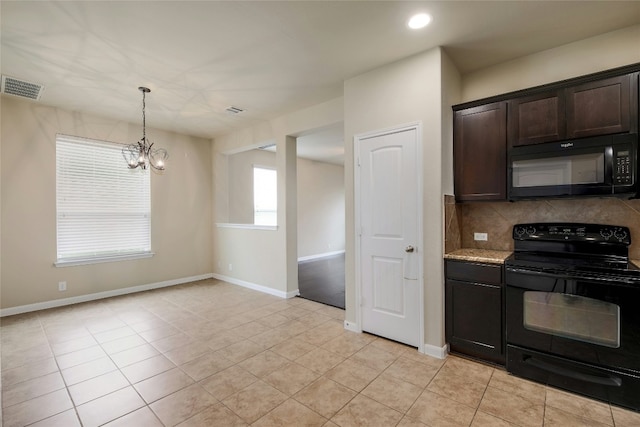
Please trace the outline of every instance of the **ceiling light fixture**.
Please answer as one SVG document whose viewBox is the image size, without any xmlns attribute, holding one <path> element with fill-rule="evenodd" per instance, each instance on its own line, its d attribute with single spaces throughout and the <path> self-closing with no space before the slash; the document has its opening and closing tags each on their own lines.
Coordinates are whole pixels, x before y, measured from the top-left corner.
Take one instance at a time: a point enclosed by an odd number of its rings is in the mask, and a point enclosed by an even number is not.
<svg viewBox="0 0 640 427">
<path fill-rule="evenodd" d="M 431 16 L 425 13 L 421 13 L 415 15 L 411 17 L 407 24 L 409 28 L 414 29 L 418 29 L 423 28 L 428 25 L 431 21 Z"/>
<path fill-rule="evenodd" d="M 140 168 L 146 170 L 149 165 L 153 168 L 161 171 L 165 169 L 166 160 L 168 159 L 168 153 L 165 149 L 159 148 L 152 148 L 154 144 L 149 141 L 146 136 L 146 104 L 145 99 L 146 93 L 150 93 L 150 89 L 145 87 L 137 88 L 142 92 L 143 98 L 143 106 L 142 110 L 143 124 L 143 136 L 137 143 L 124 146 L 122 150 L 122 154 L 130 169 Z"/>
</svg>

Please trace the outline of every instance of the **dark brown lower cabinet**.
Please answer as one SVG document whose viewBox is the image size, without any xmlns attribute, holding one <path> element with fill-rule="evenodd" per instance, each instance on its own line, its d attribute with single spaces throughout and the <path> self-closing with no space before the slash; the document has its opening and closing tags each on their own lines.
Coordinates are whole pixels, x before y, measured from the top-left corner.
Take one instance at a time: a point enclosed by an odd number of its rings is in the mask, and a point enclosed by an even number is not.
<svg viewBox="0 0 640 427">
<path fill-rule="evenodd" d="M 505 365 L 505 337 L 503 307 L 503 266 L 496 264 L 486 264 L 452 260 L 445 260 L 446 281 L 445 286 L 446 296 L 445 318 L 446 324 L 446 337 L 451 352 L 464 354 L 498 364 Z"/>
</svg>

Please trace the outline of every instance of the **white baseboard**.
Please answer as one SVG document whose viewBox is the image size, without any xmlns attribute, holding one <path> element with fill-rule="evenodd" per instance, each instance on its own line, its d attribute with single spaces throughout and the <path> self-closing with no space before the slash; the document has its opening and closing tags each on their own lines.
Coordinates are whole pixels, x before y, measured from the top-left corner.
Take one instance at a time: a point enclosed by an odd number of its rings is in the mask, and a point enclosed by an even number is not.
<svg viewBox="0 0 640 427">
<path fill-rule="evenodd" d="M 261 285 L 227 276 L 214 273 L 213 272 L 212 277 L 229 283 L 237 285 L 254 290 L 286 299 L 292 298 L 299 295 L 299 290 L 297 289 L 293 291 L 287 292 L 282 291 Z"/>
<path fill-rule="evenodd" d="M 354 322 L 352 322 L 345 320 L 344 323 L 344 329 L 353 332 L 361 333 L 363 331 L 362 330 L 359 325 Z"/>
<path fill-rule="evenodd" d="M 301 257 L 298 258 L 298 262 L 308 261 L 323 258 L 341 254 L 345 253 L 345 250 L 339 250 L 341 251 L 336 251 L 313 255 Z"/>
<path fill-rule="evenodd" d="M 154 283 L 101 292 L 54 300 L 8 308 L 0 309 L 0 317 L 2 317 L 53 308 L 117 296 L 118 296 L 172 286 L 202 280 L 209 279 L 215 276 L 211 273 L 202 275 L 194 276 Z"/>
<path fill-rule="evenodd" d="M 427 344 L 424 344 L 423 349 L 423 353 L 430 356 L 440 359 L 445 359 L 448 353 L 448 346 L 446 345 L 442 347 L 439 347 Z"/>
</svg>

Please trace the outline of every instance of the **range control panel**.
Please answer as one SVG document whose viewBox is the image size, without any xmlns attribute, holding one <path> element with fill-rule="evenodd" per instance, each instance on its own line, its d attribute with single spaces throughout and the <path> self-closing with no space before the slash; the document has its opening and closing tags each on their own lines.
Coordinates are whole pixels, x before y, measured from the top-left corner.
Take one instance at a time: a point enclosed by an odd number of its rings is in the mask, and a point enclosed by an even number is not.
<svg viewBox="0 0 640 427">
<path fill-rule="evenodd" d="M 513 227 L 513 240 L 543 241 L 560 241 L 581 242 L 604 243 L 613 243 L 630 245 L 631 243 L 629 227 L 610 225 L 573 223 L 532 223 L 528 224 L 518 224 Z"/>
</svg>

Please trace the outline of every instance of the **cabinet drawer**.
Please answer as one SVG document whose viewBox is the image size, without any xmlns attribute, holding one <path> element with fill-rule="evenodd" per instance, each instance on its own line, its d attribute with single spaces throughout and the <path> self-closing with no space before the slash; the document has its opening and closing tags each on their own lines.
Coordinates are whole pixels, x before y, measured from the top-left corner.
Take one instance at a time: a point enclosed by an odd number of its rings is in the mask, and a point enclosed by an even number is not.
<svg viewBox="0 0 640 427">
<path fill-rule="evenodd" d="M 446 260 L 445 268 L 445 272 L 447 279 L 452 279 L 456 280 L 480 283 L 486 283 L 498 285 L 502 285 L 502 265 L 495 264 L 482 264 L 465 261 L 450 260 Z"/>
</svg>

